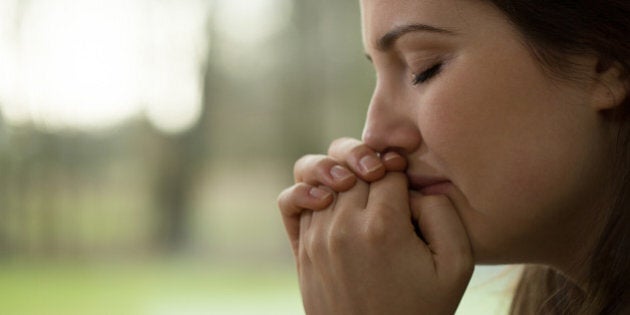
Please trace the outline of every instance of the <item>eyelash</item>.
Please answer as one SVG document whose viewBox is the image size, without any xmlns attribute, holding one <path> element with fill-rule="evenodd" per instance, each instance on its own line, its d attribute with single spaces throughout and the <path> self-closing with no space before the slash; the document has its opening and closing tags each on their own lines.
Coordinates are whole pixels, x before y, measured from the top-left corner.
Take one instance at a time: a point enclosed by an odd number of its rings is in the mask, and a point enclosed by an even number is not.
<svg viewBox="0 0 630 315">
<path fill-rule="evenodd" d="M 412 80 L 412 84 L 414 85 L 418 85 L 424 83 L 428 81 L 440 73 L 443 63 L 440 62 L 432 66 L 426 70 L 419 74 L 414 74 Z"/>
</svg>

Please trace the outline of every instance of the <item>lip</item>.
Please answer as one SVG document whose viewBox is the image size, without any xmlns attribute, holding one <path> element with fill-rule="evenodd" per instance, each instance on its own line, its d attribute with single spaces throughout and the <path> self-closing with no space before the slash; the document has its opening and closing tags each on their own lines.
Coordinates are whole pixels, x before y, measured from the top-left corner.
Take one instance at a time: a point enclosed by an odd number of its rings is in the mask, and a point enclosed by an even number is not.
<svg viewBox="0 0 630 315">
<path fill-rule="evenodd" d="M 426 195 L 446 194 L 448 190 L 452 185 L 451 181 L 445 178 L 441 177 L 436 177 L 416 175 L 408 174 L 409 183 L 410 189 L 414 190 Z"/>
</svg>

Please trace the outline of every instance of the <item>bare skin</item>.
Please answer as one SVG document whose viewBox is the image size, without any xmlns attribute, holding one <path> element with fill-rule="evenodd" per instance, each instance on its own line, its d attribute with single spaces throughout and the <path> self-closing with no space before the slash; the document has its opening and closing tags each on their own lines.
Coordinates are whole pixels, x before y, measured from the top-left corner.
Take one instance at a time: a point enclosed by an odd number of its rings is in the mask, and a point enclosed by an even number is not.
<svg viewBox="0 0 630 315">
<path fill-rule="evenodd" d="M 380 156 L 357 139 L 341 138 L 332 144 L 328 155 L 308 155 L 296 162 L 295 178 L 302 181 L 284 191 L 279 198 L 279 204 L 296 259 L 304 306 L 307 314 L 452 314 L 457 307 L 472 274 L 474 260 L 466 232 L 450 200 L 444 196 L 436 195 L 425 196 L 417 192 L 409 192 L 405 174 L 406 160 L 394 151 Z M 367 155 L 375 162 L 371 168 L 362 167 L 359 162 Z M 424 241 L 417 236 L 412 220 L 416 222 L 423 234 Z M 348 176 L 335 178 L 331 173 L 338 173 L 342 168 Z M 334 196 L 332 188 L 344 193 Z"/>
<path fill-rule="evenodd" d="M 601 112 L 618 105 L 615 100 L 623 99 L 628 88 L 614 68 L 598 73 L 596 57 L 575 59 L 582 65 L 585 79 L 577 81 L 559 80 L 546 72 L 515 30 L 498 10 L 484 2 L 457 0 L 361 0 L 365 49 L 376 70 L 378 78 L 361 141 L 343 138 L 332 143 L 327 155 L 309 155 L 297 161 L 294 170 L 296 184 L 281 193 L 278 202 L 297 263 L 305 309 L 308 314 L 453 314 L 470 278 L 474 263 L 545 263 L 577 278 L 580 271 L 573 268 L 599 233 L 596 221 L 610 166 L 611 127 L 602 117 Z M 415 234 L 414 223 L 418 225 L 424 239 Z"/>
</svg>

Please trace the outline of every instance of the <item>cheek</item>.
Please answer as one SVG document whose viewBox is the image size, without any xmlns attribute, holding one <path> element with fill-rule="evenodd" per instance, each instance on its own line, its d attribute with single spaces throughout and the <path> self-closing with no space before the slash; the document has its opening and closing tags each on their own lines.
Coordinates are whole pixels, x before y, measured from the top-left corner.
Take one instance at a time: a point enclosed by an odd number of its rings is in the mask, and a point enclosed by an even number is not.
<svg viewBox="0 0 630 315">
<path fill-rule="evenodd" d="M 531 175 L 553 167 L 555 160 L 562 160 L 567 154 L 561 128 L 569 128 L 570 121 L 558 121 L 561 109 L 553 110 L 553 104 L 536 69 L 525 67 L 518 68 L 511 64 L 485 65 L 477 60 L 462 60 L 456 67 L 427 93 L 420 115 L 422 122 L 420 127 L 426 144 L 453 177 L 459 180 L 462 187 L 474 194 L 480 193 L 484 186 L 492 185 L 497 187 L 510 183 L 512 189 L 523 190 L 535 184 L 541 184 L 541 177 Z"/>
<path fill-rule="evenodd" d="M 452 179 L 465 196 L 473 211 L 462 214 L 473 237 L 490 247 L 501 247 L 493 242 L 510 242 L 548 224 L 552 227 L 564 214 L 561 209 L 570 209 L 569 203 L 578 199 L 576 195 L 583 194 L 589 189 L 580 183 L 590 168 L 592 146 L 596 141 L 593 136 L 597 122 L 582 105 L 567 103 L 567 93 L 558 89 L 548 90 L 546 80 L 535 66 L 526 64 L 519 66 L 496 64 L 492 66 L 475 63 L 478 65 L 464 64 L 457 68 L 468 71 L 453 71 L 434 85 L 424 98 L 418 117 L 423 139 L 431 155 L 448 177 Z"/>
</svg>

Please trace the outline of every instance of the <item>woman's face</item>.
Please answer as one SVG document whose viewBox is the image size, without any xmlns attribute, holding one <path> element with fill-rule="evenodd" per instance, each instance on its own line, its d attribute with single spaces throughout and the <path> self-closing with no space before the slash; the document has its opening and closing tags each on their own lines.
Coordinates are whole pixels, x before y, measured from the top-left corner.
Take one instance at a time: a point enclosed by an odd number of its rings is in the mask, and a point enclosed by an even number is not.
<svg viewBox="0 0 630 315">
<path fill-rule="evenodd" d="M 397 150 L 409 158 L 408 174 L 413 188 L 418 189 L 437 180 L 448 180 L 448 185 L 435 185 L 426 189 L 425 193 L 445 193 L 453 201 L 469 233 L 477 263 L 537 262 L 561 265 L 574 257 L 594 233 L 593 220 L 605 173 L 607 133 L 597 109 L 591 105 L 591 89 L 588 84 L 554 78 L 548 75 L 522 40 L 519 33 L 501 12 L 486 1 L 448 0 L 361 0 L 364 47 L 376 70 L 377 80 L 363 136 L 365 143 L 380 151 Z"/>
</svg>

